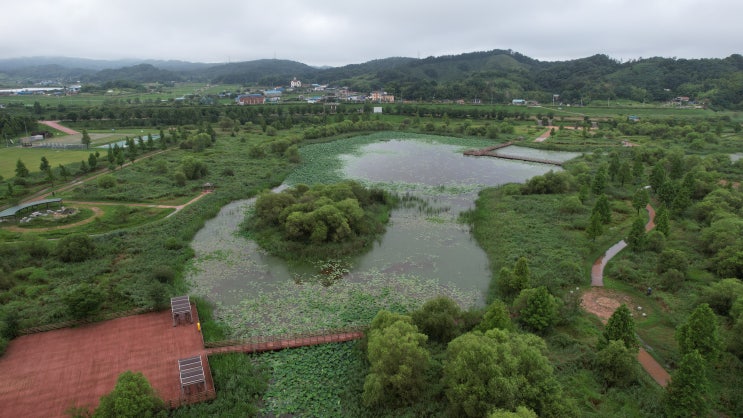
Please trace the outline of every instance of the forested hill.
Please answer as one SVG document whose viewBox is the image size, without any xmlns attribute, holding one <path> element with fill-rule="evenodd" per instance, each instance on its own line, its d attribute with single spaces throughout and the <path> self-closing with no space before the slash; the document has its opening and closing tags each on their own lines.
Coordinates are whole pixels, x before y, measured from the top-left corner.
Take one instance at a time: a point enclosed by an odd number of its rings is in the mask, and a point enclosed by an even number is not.
<svg viewBox="0 0 743 418">
<path fill-rule="evenodd" d="M 562 103 L 574 103 L 622 99 L 651 102 L 669 101 L 677 97 L 687 97 L 693 102 L 709 104 L 715 108 L 743 109 L 743 56 L 735 54 L 723 59 L 681 59 L 657 57 L 621 62 L 602 54 L 574 60 L 550 62 L 536 60 L 510 50 L 493 50 L 419 59 L 400 57 L 388 58 L 333 68 L 316 68 L 296 61 L 269 59 L 223 64 L 205 64 L 165 61 L 142 61 L 147 65 L 106 66 L 100 61 L 78 60 L 67 58 L 35 60 L 31 58 L 0 60 L 0 80 L 30 83 L 45 80 L 57 80 L 64 82 L 102 83 L 116 80 L 134 82 L 194 81 L 269 86 L 287 85 L 294 76 L 306 84 L 315 83 L 342 86 L 361 92 L 381 89 L 407 100 L 479 100 L 484 103 L 505 103 L 517 98 L 551 103 L 555 94 Z"/>
</svg>

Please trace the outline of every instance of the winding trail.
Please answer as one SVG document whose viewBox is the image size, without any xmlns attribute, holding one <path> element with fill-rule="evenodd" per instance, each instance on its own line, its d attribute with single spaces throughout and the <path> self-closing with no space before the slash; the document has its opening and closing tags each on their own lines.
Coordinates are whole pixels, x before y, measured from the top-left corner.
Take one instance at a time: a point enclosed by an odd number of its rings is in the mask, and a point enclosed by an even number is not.
<svg viewBox="0 0 743 418">
<path fill-rule="evenodd" d="M 621 293 L 603 288 L 603 270 L 607 263 L 628 244 L 623 239 L 611 247 L 593 263 L 591 274 L 591 284 L 593 288 L 583 294 L 581 304 L 586 311 L 599 317 L 605 325 L 611 315 L 621 304 L 618 299 L 630 299 Z M 666 387 L 670 381 L 670 374 L 641 346 L 637 356 L 638 361 L 650 376 L 662 387 Z M 655 211 L 649 203 L 646 207 L 649 215 L 649 220 L 645 227 L 646 232 L 652 230 L 655 226 L 654 220 L 655 216 Z"/>
</svg>

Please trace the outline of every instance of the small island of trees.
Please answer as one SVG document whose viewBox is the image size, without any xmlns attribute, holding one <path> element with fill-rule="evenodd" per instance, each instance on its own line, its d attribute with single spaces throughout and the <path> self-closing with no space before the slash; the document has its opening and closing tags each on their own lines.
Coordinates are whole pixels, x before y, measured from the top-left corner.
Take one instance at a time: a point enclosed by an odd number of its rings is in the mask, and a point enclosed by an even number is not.
<svg viewBox="0 0 743 418">
<path fill-rule="evenodd" d="M 245 224 L 245 228 L 261 246 L 271 253 L 278 256 L 289 254 L 304 259 L 335 257 L 345 256 L 362 252 L 379 235 L 384 232 L 390 209 L 394 207 L 396 199 L 388 193 L 378 188 L 366 188 L 356 181 L 346 181 L 337 184 L 308 186 L 302 184 L 278 193 L 266 192 L 260 195 L 257 199 L 254 210 Z"/>
</svg>

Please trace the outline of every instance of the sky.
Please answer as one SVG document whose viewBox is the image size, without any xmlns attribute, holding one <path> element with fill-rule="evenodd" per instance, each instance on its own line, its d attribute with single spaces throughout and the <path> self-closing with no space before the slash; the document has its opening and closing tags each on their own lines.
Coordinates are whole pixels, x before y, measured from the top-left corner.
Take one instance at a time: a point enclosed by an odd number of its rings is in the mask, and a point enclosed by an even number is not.
<svg viewBox="0 0 743 418">
<path fill-rule="evenodd" d="M 658 56 L 684 58 L 722 58 L 743 52 L 743 1 L 739 0 L 460 0 L 452 1 L 430 0 L 209 0 L 4 0 L 0 25 L 0 58 L 55 56 L 101 59 L 156 59 L 216 63 L 276 58 L 296 61 L 315 66 L 341 66 L 390 57 L 422 58 L 496 49 L 512 50 L 541 61 L 568 60 L 603 54 L 620 61 Z"/>
</svg>

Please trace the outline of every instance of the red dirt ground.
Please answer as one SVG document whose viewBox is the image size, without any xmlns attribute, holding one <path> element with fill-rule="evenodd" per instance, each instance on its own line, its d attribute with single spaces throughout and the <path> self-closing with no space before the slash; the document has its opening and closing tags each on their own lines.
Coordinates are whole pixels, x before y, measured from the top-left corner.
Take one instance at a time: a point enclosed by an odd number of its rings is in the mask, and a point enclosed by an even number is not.
<svg viewBox="0 0 743 418">
<path fill-rule="evenodd" d="M 6 352 L 0 359 L 0 417 L 65 417 L 64 411 L 73 405 L 82 406 L 86 405 L 97 406 L 100 397 L 113 389 L 119 374 L 127 370 L 142 372 L 164 400 L 177 400 L 181 392 L 177 359 L 204 354 L 202 335 L 197 330 L 195 324 L 182 323 L 173 328 L 170 310 L 126 317 L 76 328 L 68 328 L 18 337 L 11 342 Z M 194 322 L 199 321 L 193 308 Z M 209 389 L 213 389 L 213 383 L 209 382 Z"/>
</svg>

